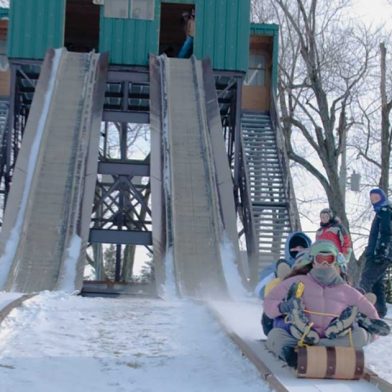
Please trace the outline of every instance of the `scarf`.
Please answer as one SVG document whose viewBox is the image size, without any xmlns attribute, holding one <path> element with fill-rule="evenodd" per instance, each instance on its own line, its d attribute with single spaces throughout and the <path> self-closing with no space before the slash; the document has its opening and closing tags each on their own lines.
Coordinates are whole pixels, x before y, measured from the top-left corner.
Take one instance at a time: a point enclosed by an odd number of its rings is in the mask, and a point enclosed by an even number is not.
<svg viewBox="0 0 392 392">
<path fill-rule="evenodd" d="M 338 272 L 334 267 L 326 268 L 314 268 L 314 266 L 310 272 L 310 275 L 319 283 L 324 286 L 335 286 L 344 283 L 343 279 Z"/>
</svg>

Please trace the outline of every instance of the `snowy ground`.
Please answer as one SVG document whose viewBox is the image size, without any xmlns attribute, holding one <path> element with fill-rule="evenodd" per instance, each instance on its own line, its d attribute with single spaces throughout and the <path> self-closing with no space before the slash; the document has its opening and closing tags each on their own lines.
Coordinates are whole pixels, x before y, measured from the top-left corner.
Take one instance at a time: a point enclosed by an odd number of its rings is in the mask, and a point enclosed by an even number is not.
<svg viewBox="0 0 392 392">
<path fill-rule="evenodd" d="M 365 347 L 366 366 L 373 370 L 381 377 L 392 383 L 391 361 L 392 343 L 392 334 L 390 334 L 386 337 L 379 337 L 376 341 L 369 345 Z M 392 326 L 392 305 L 388 304 L 388 310 L 387 317 L 386 321 Z"/>
<path fill-rule="evenodd" d="M 110 298 L 84 298 L 59 292 L 45 292 L 27 301 L 19 308 L 14 310 L 0 325 L 0 392 L 89 392 L 151 392 L 155 391 L 186 392 L 222 391 L 227 392 L 269 391 L 268 386 L 260 379 L 256 370 L 241 354 L 237 348 L 224 334 L 219 325 L 202 305 L 189 301 L 181 300 L 167 301 L 124 297 L 116 299 Z M 392 336 L 378 340 L 366 349 L 367 365 L 392 382 L 389 361 L 392 344 Z M 246 320 L 237 321 L 246 324 Z"/>
<path fill-rule="evenodd" d="M 269 391 L 268 387 L 261 381 L 256 370 L 241 354 L 231 341 L 225 336 L 220 327 L 203 306 L 187 301 L 164 302 L 160 300 L 125 298 L 118 299 L 84 298 L 57 292 L 46 292 L 29 300 L 21 307 L 13 311 L 0 325 L 0 392 L 89 392 L 111 392 L 184 391 L 188 392 L 217 391 L 234 392 Z"/>
</svg>

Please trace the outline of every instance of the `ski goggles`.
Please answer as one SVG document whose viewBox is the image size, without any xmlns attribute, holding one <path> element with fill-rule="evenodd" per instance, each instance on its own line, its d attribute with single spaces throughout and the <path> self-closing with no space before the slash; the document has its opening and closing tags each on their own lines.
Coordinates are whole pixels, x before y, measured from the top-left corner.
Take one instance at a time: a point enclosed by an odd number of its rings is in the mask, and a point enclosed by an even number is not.
<svg viewBox="0 0 392 392">
<path fill-rule="evenodd" d="M 330 265 L 336 262 L 336 257 L 334 254 L 328 253 L 318 253 L 314 258 L 315 262 L 319 264 L 328 264 Z"/>
</svg>

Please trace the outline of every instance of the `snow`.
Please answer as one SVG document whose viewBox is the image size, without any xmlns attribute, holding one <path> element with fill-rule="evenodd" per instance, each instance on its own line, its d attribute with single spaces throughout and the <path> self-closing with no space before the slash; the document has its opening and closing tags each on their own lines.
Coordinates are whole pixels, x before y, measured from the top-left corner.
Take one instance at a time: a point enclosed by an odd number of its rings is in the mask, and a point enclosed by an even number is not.
<svg viewBox="0 0 392 392">
<path fill-rule="evenodd" d="M 390 362 L 391 358 L 392 340 L 392 334 L 385 337 L 379 338 L 371 344 L 365 347 L 366 365 L 371 369 L 377 373 L 381 377 L 392 383 L 392 376 Z M 392 305 L 388 303 L 388 312 L 386 316 L 387 322 L 388 320 L 391 326 L 392 315 Z"/>
<path fill-rule="evenodd" d="M 230 294 L 233 299 L 238 300 L 244 299 L 248 297 L 248 293 L 247 292 L 242 284 L 240 277 L 239 272 L 235 263 L 235 253 L 233 247 L 233 245 L 230 241 L 226 233 L 224 231 L 222 240 L 220 246 L 220 251 L 224 275 L 228 288 Z"/>
<path fill-rule="evenodd" d="M 82 241 L 78 235 L 74 234 L 71 239 L 69 248 L 66 249 L 67 256 L 64 263 L 62 274 L 59 284 L 59 290 L 68 292 L 72 293 L 74 291 L 76 278 L 77 268 L 76 268 L 80 253 Z"/>
<path fill-rule="evenodd" d="M 0 325 L 0 366 L 1 392 L 63 392 L 74 391 L 115 392 L 130 391 L 134 392 L 163 391 L 178 392 L 223 391 L 227 392 L 270 391 L 269 387 L 261 380 L 257 371 L 225 334 L 219 324 L 203 304 L 177 298 L 174 276 L 172 250 L 168 248 L 166 258 L 166 280 L 164 290 L 164 300 L 125 297 L 117 298 L 85 298 L 60 291 L 40 293 L 11 312 Z M 243 309 L 241 319 L 231 305 L 219 304 L 220 311 L 224 313 L 226 319 L 242 337 L 249 339 L 263 338 L 259 322 L 263 302 L 256 302 L 259 313 L 255 314 L 255 303 L 250 300 L 234 304 Z M 38 129 L 32 149 L 22 204 L 15 227 L 7 244 L 6 253 L 0 260 L 0 278 L 5 276 L 18 244 L 23 217 L 40 136 Z M 365 348 L 367 366 L 392 383 L 389 361 L 392 344 L 392 335 L 379 339 Z M 233 252 L 225 238 L 221 245 L 224 273 L 233 298 L 244 301 L 248 294 L 241 285 L 236 269 Z M 80 237 L 74 236 L 70 245 L 60 288 L 66 291 L 73 286 L 76 260 L 80 246 Z M 22 294 L 16 293 L 0 293 L 0 310 Z M 170 175 L 165 161 L 165 184 L 170 183 Z M 8 1 L 0 0 L 0 6 L 8 6 Z M 39 128 L 43 128 L 45 108 Z M 44 102 L 50 101 L 50 90 Z M 391 306 L 387 317 L 392 318 Z M 164 123 L 167 129 L 167 118 Z"/>
<path fill-rule="evenodd" d="M 174 268 L 174 263 L 173 248 L 169 247 L 165 255 L 164 266 L 165 264 L 165 281 L 162 285 L 162 297 L 165 299 L 173 299 L 177 298 L 177 289 L 175 281 Z"/>
<path fill-rule="evenodd" d="M 217 391 L 234 392 L 269 391 L 268 387 L 260 378 L 257 371 L 241 354 L 238 349 L 223 333 L 220 326 L 203 305 L 186 300 L 163 301 L 156 299 L 140 299 L 125 297 L 120 299 L 86 298 L 70 295 L 63 292 L 43 292 L 27 301 L 19 308 L 13 310 L 0 326 L 0 375 L 2 392 L 63 392 L 78 392 L 93 391 L 97 392 L 126 391 L 138 392 L 157 391 Z"/>
<path fill-rule="evenodd" d="M 204 304 L 182 299 L 160 300 L 125 296 L 118 298 L 86 298 L 59 292 L 43 292 L 24 302 L 22 306 L 14 309 L 0 325 L 0 375 L 2 392 L 83 392 L 87 391 L 104 392 L 151 392 L 155 391 L 186 392 L 222 391 L 227 392 L 265 392 L 270 390 L 253 366 L 225 334 L 219 324 Z M 254 299 L 246 302 L 212 303 L 239 335 L 246 339 L 261 339 L 263 335 L 258 321 L 262 310 L 261 302 Z M 382 338 L 365 348 L 367 365 L 391 382 L 389 360 L 392 336 Z M 4 305 L 18 295 L 2 292 L 0 296 L 0 306 Z M 352 390 L 342 386 L 333 390 L 340 392 Z M 236 309 L 241 309 L 239 318 Z"/>
</svg>

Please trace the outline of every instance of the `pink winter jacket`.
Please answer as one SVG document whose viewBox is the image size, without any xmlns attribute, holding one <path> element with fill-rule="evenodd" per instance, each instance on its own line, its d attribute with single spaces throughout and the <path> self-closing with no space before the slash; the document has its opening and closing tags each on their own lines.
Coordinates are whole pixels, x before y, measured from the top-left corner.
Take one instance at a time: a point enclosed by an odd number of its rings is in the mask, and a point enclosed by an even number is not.
<svg viewBox="0 0 392 392">
<path fill-rule="evenodd" d="M 347 306 L 356 305 L 359 311 L 372 319 L 379 319 L 378 313 L 373 305 L 356 289 L 345 283 L 333 286 L 323 286 L 319 283 L 309 274 L 305 275 L 298 275 L 287 279 L 283 281 L 271 290 L 264 300 L 264 311 L 268 317 L 275 318 L 282 315 L 278 308 L 279 304 L 285 299 L 289 289 L 294 282 L 302 281 L 304 284 L 304 291 L 302 297 L 303 302 L 308 319 L 314 323 L 313 327 L 321 337 L 325 336 L 324 332 L 332 319 L 338 316 Z"/>
</svg>

